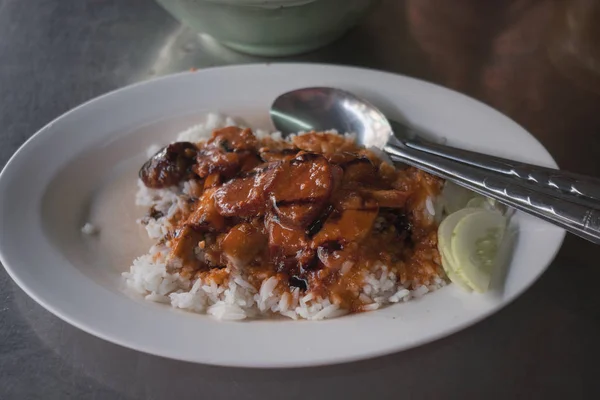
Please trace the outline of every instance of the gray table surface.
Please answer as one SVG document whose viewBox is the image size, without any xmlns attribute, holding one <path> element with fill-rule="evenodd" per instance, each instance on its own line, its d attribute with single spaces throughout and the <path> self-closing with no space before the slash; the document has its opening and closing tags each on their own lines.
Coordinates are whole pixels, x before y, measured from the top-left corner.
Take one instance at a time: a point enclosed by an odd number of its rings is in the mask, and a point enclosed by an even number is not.
<svg viewBox="0 0 600 400">
<path fill-rule="evenodd" d="M 81 332 L 48 313 L 27 297 L 0 268 L 0 399 L 153 399 L 172 398 L 255 399 L 338 398 L 491 398 L 496 399 L 543 398 L 600 398 L 598 357 L 600 353 L 600 295 L 596 289 L 600 278 L 597 248 L 570 236 L 550 269 L 529 291 L 496 315 L 460 333 L 419 348 L 381 358 L 343 365 L 295 370 L 255 370 L 211 367 L 167 360 L 119 347 Z M 550 0 L 493 2 L 428 0 L 404 1 L 386 0 L 376 12 L 343 39 L 323 50 L 293 59 L 365 66 L 397 72 L 430 80 L 470 94 L 507 113 L 536 135 L 566 168 L 600 176 L 600 94 L 589 77 L 549 64 L 546 30 L 557 14 Z M 80 103 L 105 92 L 138 81 L 186 69 L 263 60 L 228 51 L 207 37 L 196 35 L 180 25 L 150 0 L 0 0 L 0 168 L 27 138 L 52 119 Z"/>
</svg>

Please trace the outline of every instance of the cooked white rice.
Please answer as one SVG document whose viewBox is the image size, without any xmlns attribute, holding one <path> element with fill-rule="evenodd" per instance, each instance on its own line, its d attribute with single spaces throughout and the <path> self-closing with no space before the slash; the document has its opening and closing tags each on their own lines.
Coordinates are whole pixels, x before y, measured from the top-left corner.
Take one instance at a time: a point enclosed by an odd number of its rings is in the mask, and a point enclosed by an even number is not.
<svg viewBox="0 0 600 400">
<path fill-rule="evenodd" d="M 129 271 L 123 274 L 128 287 L 148 300 L 169 304 L 173 307 L 197 313 L 205 313 L 222 320 L 239 320 L 277 314 L 293 319 L 307 319 L 318 320 L 340 316 L 348 312 L 327 298 L 315 297 L 311 292 L 301 296 L 300 289 L 285 290 L 276 277 L 265 279 L 257 291 L 238 270 L 227 269 L 230 277 L 221 285 L 200 279 L 193 281 L 183 278 L 177 273 L 169 273 L 166 269 L 166 259 L 170 249 L 164 243 L 152 246 L 149 252 L 135 259 Z M 389 272 L 385 265 L 381 264 L 365 274 L 360 298 L 365 304 L 363 311 L 375 310 L 387 304 L 402 302 L 419 297 L 444 285 L 445 281 L 440 278 L 411 290 L 399 283 L 394 273 Z M 135 202 L 138 206 L 153 207 L 164 216 L 157 219 L 144 219 L 137 221 L 144 226 L 150 238 L 160 240 L 169 230 L 169 220 L 185 200 L 194 182 L 186 182 L 178 187 L 166 189 L 149 189 L 139 180 Z M 179 134 L 176 140 L 197 142 L 207 139 L 214 129 L 237 124 L 233 119 L 216 114 L 209 114 L 205 123 L 194 126 Z M 427 199 L 427 203 L 422 205 L 423 211 L 433 218 L 436 212 L 432 199 Z M 254 131 L 259 138 L 269 134 L 263 131 Z M 149 155 L 155 154 L 159 147 L 155 146 L 148 151 Z M 281 139 L 280 133 L 272 133 L 273 139 Z M 341 268 L 351 269 L 351 263 Z"/>
</svg>

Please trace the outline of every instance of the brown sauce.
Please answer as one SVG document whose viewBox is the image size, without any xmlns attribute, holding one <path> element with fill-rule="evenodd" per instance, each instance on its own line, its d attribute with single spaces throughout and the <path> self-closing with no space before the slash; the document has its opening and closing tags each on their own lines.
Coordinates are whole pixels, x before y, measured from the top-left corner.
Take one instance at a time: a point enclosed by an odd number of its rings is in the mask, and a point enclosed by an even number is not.
<svg viewBox="0 0 600 400">
<path fill-rule="evenodd" d="M 229 127 L 213 132 L 212 138 L 204 143 L 171 145 L 148 161 L 139 174 L 149 187 L 173 185 L 185 180 L 195 180 L 195 192 L 185 212 L 181 213 L 171 222 L 175 228 L 171 234 L 168 267 L 189 278 L 196 276 L 219 282 L 226 278 L 225 267 L 241 270 L 248 280 L 259 286 L 262 280 L 277 274 L 292 288 L 314 293 L 355 311 L 363 305 L 359 297 L 365 272 L 380 264 L 386 265 L 401 283 L 411 287 L 432 282 L 440 273 L 440 257 L 437 251 L 437 226 L 424 210 L 426 198 L 439 194 L 442 181 L 414 168 L 396 169 L 339 134 L 311 133 L 295 137 L 291 143 L 270 139 L 258 140 L 249 129 Z"/>
</svg>

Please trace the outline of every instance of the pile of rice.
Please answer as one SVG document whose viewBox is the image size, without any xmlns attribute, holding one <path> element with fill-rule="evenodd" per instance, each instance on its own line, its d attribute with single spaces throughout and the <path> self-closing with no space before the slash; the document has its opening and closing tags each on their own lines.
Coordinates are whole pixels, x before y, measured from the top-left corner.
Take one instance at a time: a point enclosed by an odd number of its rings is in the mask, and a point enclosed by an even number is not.
<svg viewBox="0 0 600 400">
<path fill-rule="evenodd" d="M 258 290 L 245 279 L 241 272 L 225 268 L 228 278 L 221 284 L 201 279 L 191 280 L 183 278 L 177 273 L 167 273 L 166 260 L 170 250 L 160 239 L 169 231 L 169 220 L 186 200 L 194 181 L 186 182 L 176 188 L 160 189 L 149 189 L 139 180 L 136 198 L 136 206 L 153 207 L 164 215 L 157 219 L 142 219 L 137 222 L 145 227 L 150 238 L 158 242 L 147 253 L 134 260 L 129 271 L 122 273 L 128 287 L 148 300 L 169 304 L 173 307 L 197 313 L 206 313 L 220 320 L 239 320 L 266 316 L 271 317 L 277 314 L 290 318 L 318 320 L 340 316 L 348 312 L 326 298 L 316 297 L 311 293 L 301 294 L 299 288 L 284 290 L 275 276 L 265 279 Z M 365 274 L 360 299 L 366 304 L 361 311 L 375 310 L 387 304 L 401 302 L 420 297 L 446 284 L 441 276 L 434 281 L 411 290 L 398 282 L 396 276 L 382 263 Z M 177 141 L 199 142 L 209 138 L 213 130 L 227 126 L 238 125 L 233 119 L 216 114 L 209 114 L 205 123 L 191 127 L 178 135 Z M 423 212 L 433 218 L 438 214 L 431 199 L 422 205 Z M 269 135 L 275 139 L 281 140 L 281 134 L 255 130 L 255 135 L 259 138 Z M 148 158 L 159 150 L 159 146 L 152 146 L 148 151 Z"/>
</svg>

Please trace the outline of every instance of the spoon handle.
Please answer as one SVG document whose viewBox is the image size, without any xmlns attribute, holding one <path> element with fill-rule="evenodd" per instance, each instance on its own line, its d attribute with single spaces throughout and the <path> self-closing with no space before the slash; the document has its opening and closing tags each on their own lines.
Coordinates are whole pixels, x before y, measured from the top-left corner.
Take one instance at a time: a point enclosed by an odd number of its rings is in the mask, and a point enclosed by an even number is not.
<svg viewBox="0 0 600 400">
<path fill-rule="evenodd" d="M 597 201 L 600 200 L 600 180 L 588 176 L 542 167 L 501 158 L 439 144 L 419 139 L 414 140 L 407 140 L 403 142 L 408 147 L 492 171 L 526 182 L 533 184 L 574 197 L 573 201 L 582 197 Z"/>
<path fill-rule="evenodd" d="M 490 171 L 478 168 L 404 146 L 398 141 L 394 144 L 389 144 L 383 149 L 396 161 L 401 161 L 414 166 L 463 186 L 483 195 L 490 197 L 510 206 L 538 217 L 563 228 L 568 231 L 594 243 L 600 244 L 600 211 L 551 196 L 546 193 L 538 191 L 536 187 L 531 185 L 524 186 L 516 185 L 512 179 L 501 175 L 497 175 Z"/>
</svg>

